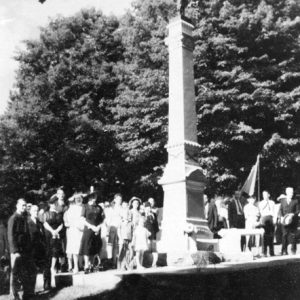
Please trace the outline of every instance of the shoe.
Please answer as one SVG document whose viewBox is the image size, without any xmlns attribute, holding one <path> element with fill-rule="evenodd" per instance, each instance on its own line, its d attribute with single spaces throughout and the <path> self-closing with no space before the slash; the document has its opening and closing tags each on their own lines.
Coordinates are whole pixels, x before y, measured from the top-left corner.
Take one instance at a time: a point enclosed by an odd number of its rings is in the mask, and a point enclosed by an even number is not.
<svg viewBox="0 0 300 300">
<path fill-rule="evenodd" d="M 292 251 L 291 253 L 292 255 L 296 255 L 296 251 Z"/>
<path fill-rule="evenodd" d="M 283 255 L 287 255 L 289 254 L 285 251 L 281 252 L 282 257 Z"/>
<path fill-rule="evenodd" d="M 89 274 L 90 273 L 90 269 L 84 269 L 84 274 Z"/>
<path fill-rule="evenodd" d="M 46 288 L 44 288 L 43 291 L 43 293 L 48 293 L 53 289 L 50 287 Z"/>
</svg>

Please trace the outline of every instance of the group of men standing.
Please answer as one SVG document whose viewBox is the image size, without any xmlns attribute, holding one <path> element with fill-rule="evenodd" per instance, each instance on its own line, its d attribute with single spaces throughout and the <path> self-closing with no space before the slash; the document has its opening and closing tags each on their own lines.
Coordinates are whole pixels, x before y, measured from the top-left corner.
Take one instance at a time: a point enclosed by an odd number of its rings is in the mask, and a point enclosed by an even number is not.
<svg viewBox="0 0 300 300">
<path fill-rule="evenodd" d="M 299 209 L 297 200 L 293 199 L 294 191 L 292 187 L 287 187 L 285 191 L 285 195 L 281 195 L 278 199 L 279 201 L 279 209 L 277 209 L 274 201 L 270 199 L 270 195 L 268 191 L 263 191 L 262 195 L 263 199 L 256 205 L 258 210 L 257 219 L 254 227 L 264 229 L 263 244 L 263 254 L 265 257 L 269 246 L 270 256 L 274 256 L 274 247 L 273 243 L 274 239 L 275 226 L 280 227 L 282 234 L 282 242 L 281 255 L 288 255 L 287 249 L 289 241 L 291 244 L 291 250 L 292 254 L 295 254 L 297 249 L 296 236 L 297 230 Z M 230 228 L 245 228 L 245 212 L 244 214 L 245 202 L 242 201 L 241 194 L 238 190 L 228 203 L 228 219 Z"/>
</svg>

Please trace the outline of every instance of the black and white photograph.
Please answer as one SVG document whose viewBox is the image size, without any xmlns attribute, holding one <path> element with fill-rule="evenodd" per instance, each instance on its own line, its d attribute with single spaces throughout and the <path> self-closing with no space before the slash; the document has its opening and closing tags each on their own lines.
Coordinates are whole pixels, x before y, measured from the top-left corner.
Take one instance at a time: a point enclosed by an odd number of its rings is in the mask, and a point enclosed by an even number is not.
<svg viewBox="0 0 300 300">
<path fill-rule="evenodd" d="M 157 300 L 296 300 L 300 297 L 300 0 L 0 0 L 0 300 Z"/>
</svg>

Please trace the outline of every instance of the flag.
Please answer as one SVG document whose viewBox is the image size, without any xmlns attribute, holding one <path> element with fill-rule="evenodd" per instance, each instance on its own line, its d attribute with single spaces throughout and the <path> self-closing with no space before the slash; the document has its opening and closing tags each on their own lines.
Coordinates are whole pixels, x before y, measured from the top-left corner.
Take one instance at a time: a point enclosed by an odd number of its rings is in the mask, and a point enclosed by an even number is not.
<svg viewBox="0 0 300 300">
<path fill-rule="evenodd" d="M 255 186 L 258 173 L 259 163 L 259 154 L 257 157 L 257 160 L 254 166 L 252 166 L 252 168 L 248 177 L 243 186 L 241 190 L 241 192 L 245 192 L 246 193 L 250 196 L 253 196 L 255 191 Z"/>
</svg>

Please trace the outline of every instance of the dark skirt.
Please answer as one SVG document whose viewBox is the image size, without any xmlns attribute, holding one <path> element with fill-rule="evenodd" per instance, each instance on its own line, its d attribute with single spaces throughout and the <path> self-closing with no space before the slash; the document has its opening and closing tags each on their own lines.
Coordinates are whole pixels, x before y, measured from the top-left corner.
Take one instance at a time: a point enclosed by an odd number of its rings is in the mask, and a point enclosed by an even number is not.
<svg viewBox="0 0 300 300">
<path fill-rule="evenodd" d="M 80 249 L 79 254 L 82 255 L 86 255 L 91 256 L 99 254 L 102 246 L 101 236 L 101 232 L 100 230 L 99 234 L 95 235 L 94 231 L 85 227 L 83 233 Z"/>
<path fill-rule="evenodd" d="M 63 257 L 64 255 L 63 249 L 62 242 L 61 238 L 56 238 L 48 237 L 48 247 L 47 251 L 49 256 L 58 258 L 59 257 Z"/>
</svg>

